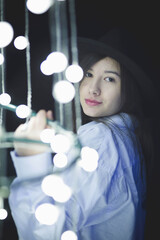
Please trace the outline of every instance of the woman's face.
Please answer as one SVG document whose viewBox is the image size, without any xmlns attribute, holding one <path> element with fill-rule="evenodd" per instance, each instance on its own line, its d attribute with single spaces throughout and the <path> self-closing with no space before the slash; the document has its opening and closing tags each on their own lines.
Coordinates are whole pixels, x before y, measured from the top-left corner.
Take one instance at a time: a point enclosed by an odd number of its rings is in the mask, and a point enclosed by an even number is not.
<svg viewBox="0 0 160 240">
<path fill-rule="evenodd" d="M 121 85 L 120 70 L 120 66 L 118 62 L 111 58 L 107 57 L 103 59 L 94 64 L 87 72 L 82 81 L 80 85 L 80 100 L 82 108 L 85 114 L 91 117 L 102 117 L 111 115 L 115 114 L 120 110 L 121 104 Z"/>
</svg>

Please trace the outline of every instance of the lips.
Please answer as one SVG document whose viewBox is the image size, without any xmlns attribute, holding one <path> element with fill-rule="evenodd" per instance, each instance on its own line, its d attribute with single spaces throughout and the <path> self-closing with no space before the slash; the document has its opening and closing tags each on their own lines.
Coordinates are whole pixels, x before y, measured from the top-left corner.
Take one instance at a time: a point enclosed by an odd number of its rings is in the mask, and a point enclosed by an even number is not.
<svg viewBox="0 0 160 240">
<path fill-rule="evenodd" d="M 89 99 L 85 99 L 86 104 L 90 106 L 96 106 L 101 104 L 103 102 L 101 102 L 94 100 Z"/>
</svg>

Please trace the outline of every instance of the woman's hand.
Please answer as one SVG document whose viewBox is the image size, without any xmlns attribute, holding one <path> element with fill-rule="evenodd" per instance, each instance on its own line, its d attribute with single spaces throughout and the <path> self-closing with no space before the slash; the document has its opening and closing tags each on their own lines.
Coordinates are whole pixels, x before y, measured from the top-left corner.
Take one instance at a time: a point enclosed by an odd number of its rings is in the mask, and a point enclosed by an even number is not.
<svg viewBox="0 0 160 240">
<path fill-rule="evenodd" d="M 47 118 L 51 120 L 53 120 L 52 113 L 52 111 L 45 112 L 47 111 L 44 110 L 40 110 L 37 114 L 37 115 L 31 118 L 27 125 L 25 124 L 21 124 L 16 130 L 14 136 L 20 138 L 25 138 L 35 140 L 40 140 L 40 132 L 46 128 L 50 128 L 47 124 Z M 45 146 L 41 144 L 30 143 L 14 142 L 14 146 L 16 153 L 20 156 L 26 156 L 38 154 L 45 152 L 48 149 L 47 146 Z"/>
</svg>

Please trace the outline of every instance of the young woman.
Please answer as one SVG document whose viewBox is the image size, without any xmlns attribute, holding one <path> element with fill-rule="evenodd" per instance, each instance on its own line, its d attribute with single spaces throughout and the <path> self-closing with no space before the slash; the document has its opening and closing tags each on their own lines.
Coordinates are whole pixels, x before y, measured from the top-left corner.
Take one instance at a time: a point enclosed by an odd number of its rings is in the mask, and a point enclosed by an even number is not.
<svg viewBox="0 0 160 240">
<path fill-rule="evenodd" d="M 64 232 L 68 230 L 72 230 L 76 233 L 78 240 L 140 240 L 144 239 L 144 231 L 146 215 L 146 183 L 149 175 L 150 161 L 154 158 L 155 148 L 154 135 L 152 119 L 157 117 L 155 115 L 156 96 L 151 81 L 140 66 L 141 54 L 135 45 L 135 41 L 124 31 L 115 30 L 110 32 L 101 40 L 80 39 L 79 44 L 81 64 L 84 70 L 84 77 L 80 84 L 80 100 L 83 112 L 88 117 L 87 123 L 80 127 L 78 131 L 78 137 L 82 145 L 95 149 L 99 154 L 98 166 L 94 172 L 87 172 L 78 165 L 76 163 L 64 171 L 60 174 L 66 184 L 72 187 L 76 181 L 76 185 L 69 200 L 61 206 L 60 215 L 56 223 L 52 225 L 47 225 L 39 223 L 35 216 L 35 210 L 40 204 L 45 203 L 57 204 L 53 198 L 46 196 L 43 192 L 41 187 L 42 179 L 53 172 L 52 154 L 39 147 L 31 148 L 23 147 L 15 142 L 15 150 L 11 154 L 17 175 L 16 179 L 12 183 L 9 201 L 15 223 L 17 227 L 19 237 L 24 240 L 47 239 L 59 240 Z M 26 129 L 24 130 L 23 125 L 19 126 L 15 132 L 15 136 L 39 139 L 40 133 L 43 129 L 47 128 L 46 118 L 52 119 L 51 112 L 40 110 L 37 115 L 30 120 Z M 68 153 L 68 159 L 73 158 L 69 151 Z M 142 62 L 144 65 L 145 57 Z"/>
</svg>

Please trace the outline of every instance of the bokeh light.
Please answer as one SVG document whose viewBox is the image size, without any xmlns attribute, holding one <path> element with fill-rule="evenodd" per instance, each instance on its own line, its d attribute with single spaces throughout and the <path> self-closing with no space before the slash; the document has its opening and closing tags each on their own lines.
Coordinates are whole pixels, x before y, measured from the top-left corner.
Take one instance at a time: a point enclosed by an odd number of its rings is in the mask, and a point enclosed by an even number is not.
<svg viewBox="0 0 160 240">
<path fill-rule="evenodd" d="M 81 161 L 80 159 L 79 164 L 85 171 L 90 172 L 95 171 L 98 165 L 99 156 L 97 151 L 95 149 L 87 147 L 83 147 L 81 150 Z"/>
<path fill-rule="evenodd" d="M 2 65 L 4 61 L 4 57 L 3 54 L 0 53 L 0 65 Z"/>
<path fill-rule="evenodd" d="M 53 159 L 54 166 L 59 167 L 57 168 L 62 168 L 66 166 L 68 162 L 68 160 L 66 154 L 62 153 L 59 153 L 55 154 L 55 155 Z"/>
<path fill-rule="evenodd" d="M 24 119 L 22 118 L 27 118 L 31 113 L 31 109 L 27 106 L 23 104 L 22 104 L 18 106 L 17 106 L 16 110 L 16 114 L 18 117 Z"/>
<path fill-rule="evenodd" d="M 51 150 L 52 148 L 53 152 L 58 153 L 64 153 L 68 151 L 71 146 L 71 144 L 70 139 L 66 136 L 62 134 L 56 134 L 53 139 L 51 143 L 50 142 Z"/>
<path fill-rule="evenodd" d="M 69 230 L 64 232 L 63 233 L 61 236 L 61 240 L 78 240 L 78 237 L 77 236 L 73 231 Z"/>
<path fill-rule="evenodd" d="M 67 103 L 73 100 L 73 99 L 75 95 L 75 89 L 72 83 L 69 82 L 65 80 L 62 80 L 58 82 L 54 85 L 53 92 L 53 96 L 58 102 L 63 103 Z"/>
<path fill-rule="evenodd" d="M 54 0 L 27 0 L 26 5 L 29 11 L 35 14 L 42 14 L 49 10 L 49 9 L 54 2 Z"/>
<path fill-rule="evenodd" d="M 41 141 L 45 143 L 49 143 L 53 141 L 55 134 L 55 130 L 53 129 L 46 129 L 42 130 L 42 132 L 40 133 L 40 137 Z"/>
<path fill-rule="evenodd" d="M 47 60 L 45 60 L 41 63 L 40 68 L 40 69 L 43 74 L 48 76 L 53 74 L 54 72 L 52 67 L 52 63 L 51 65 Z"/>
<path fill-rule="evenodd" d="M 0 104 L 4 105 L 8 105 L 11 101 L 11 96 L 10 95 L 6 93 L 2 93 L 1 95 L 0 93 Z"/>
<path fill-rule="evenodd" d="M 2 48 L 8 46 L 11 42 L 13 38 L 14 34 L 14 32 L 13 28 L 10 23 L 9 23 L 5 21 L 1 21 L 0 24 L 0 48 Z"/>
<path fill-rule="evenodd" d="M 5 209 L 1 208 L 0 211 L 0 220 L 3 220 L 7 218 L 8 214 L 8 213 Z"/>
<path fill-rule="evenodd" d="M 18 50 L 22 50 L 26 48 L 28 45 L 28 41 L 26 37 L 22 36 L 17 36 L 19 37 L 16 37 L 14 41 L 14 45 Z"/>
<path fill-rule="evenodd" d="M 78 65 L 75 64 L 73 65 L 68 66 L 65 73 L 67 80 L 69 80 L 71 82 L 76 83 L 82 80 L 83 76 L 83 72 L 82 68 Z"/>
<path fill-rule="evenodd" d="M 52 174 L 45 177 L 42 182 L 41 187 L 43 191 L 46 195 L 51 196 L 55 201 L 63 203 L 64 202 L 68 201 L 71 196 L 72 192 L 70 188 L 66 185 L 60 177 Z"/>
<path fill-rule="evenodd" d="M 57 220 L 59 216 L 59 211 L 58 207 L 54 206 L 54 205 L 49 203 L 45 203 L 40 205 L 36 208 L 35 215 L 36 219 L 42 224 L 49 225 L 53 225 Z"/>
<path fill-rule="evenodd" d="M 68 62 L 68 61 L 65 55 L 61 52 L 53 52 L 49 54 L 46 60 L 47 60 L 47 61 L 52 67 L 54 72 L 56 73 L 64 71 L 67 66 Z"/>
</svg>

